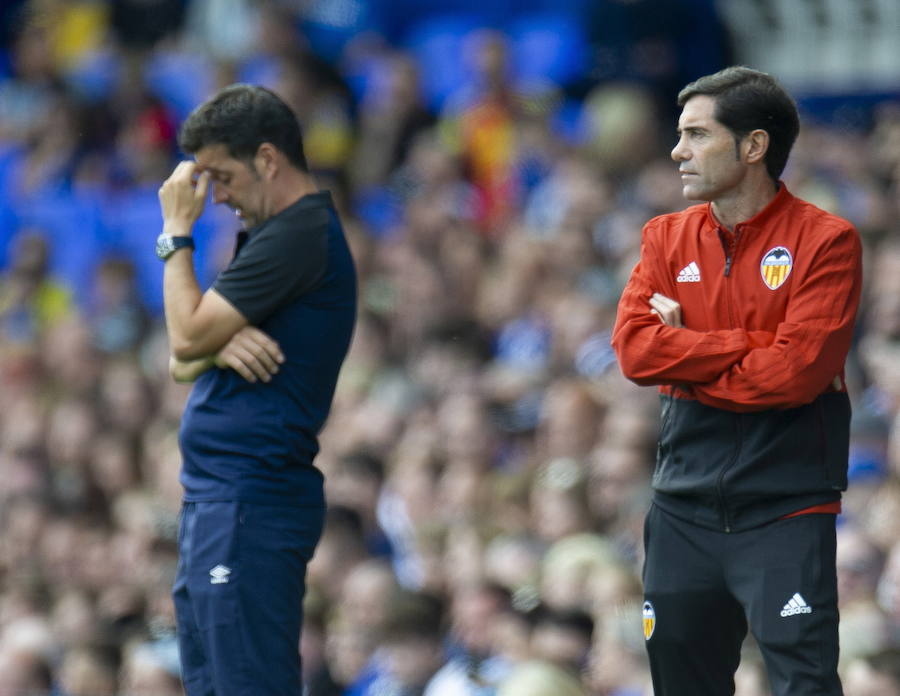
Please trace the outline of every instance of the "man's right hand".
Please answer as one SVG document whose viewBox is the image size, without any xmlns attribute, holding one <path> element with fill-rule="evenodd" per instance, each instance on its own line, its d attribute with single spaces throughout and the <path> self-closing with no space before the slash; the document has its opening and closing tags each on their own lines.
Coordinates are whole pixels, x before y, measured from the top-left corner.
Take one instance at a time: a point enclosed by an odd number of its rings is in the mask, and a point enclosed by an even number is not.
<svg viewBox="0 0 900 696">
<path fill-rule="evenodd" d="M 683 324 L 681 314 L 681 307 L 678 302 L 659 293 L 654 293 L 650 300 L 651 313 L 658 315 L 660 319 L 664 324 L 677 328 L 683 328 Z"/>
<path fill-rule="evenodd" d="M 158 192 L 165 231 L 176 236 L 191 235 L 193 225 L 203 212 L 210 180 L 210 173 L 206 171 L 197 174 L 198 170 L 196 162 L 186 160 L 179 163 L 167 180 L 163 183 Z"/>
<path fill-rule="evenodd" d="M 269 382 L 274 374 L 278 372 L 280 364 L 284 362 L 285 358 L 277 342 L 259 329 L 251 326 L 245 326 L 236 333 L 215 357 L 214 362 L 217 367 L 233 369 L 250 382 L 262 381 Z"/>
</svg>

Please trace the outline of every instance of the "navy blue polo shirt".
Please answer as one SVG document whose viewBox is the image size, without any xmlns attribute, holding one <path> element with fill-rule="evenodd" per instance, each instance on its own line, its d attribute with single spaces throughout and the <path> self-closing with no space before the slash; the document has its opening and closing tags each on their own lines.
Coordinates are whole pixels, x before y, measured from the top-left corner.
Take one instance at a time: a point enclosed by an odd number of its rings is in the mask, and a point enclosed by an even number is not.
<svg viewBox="0 0 900 696">
<path fill-rule="evenodd" d="M 328 414 L 341 364 L 349 347 L 356 313 L 356 279 L 351 255 L 329 193 L 323 192 L 307 195 L 250 231 L 227 268 L 218 276 L 213 287 L 254 325 L 278 341 L 286 360 L 270 382 L 248 382 L 232 369 L 213 368 L 202 374 L 194 384 L 181 419 L 180 442 L 183 459 L 181 478 L 187 502 L 241 500 L 248 502 L 324 506 L 322 474 L 312 464 L 319 447 L 317 436 Z"/>
</svg>

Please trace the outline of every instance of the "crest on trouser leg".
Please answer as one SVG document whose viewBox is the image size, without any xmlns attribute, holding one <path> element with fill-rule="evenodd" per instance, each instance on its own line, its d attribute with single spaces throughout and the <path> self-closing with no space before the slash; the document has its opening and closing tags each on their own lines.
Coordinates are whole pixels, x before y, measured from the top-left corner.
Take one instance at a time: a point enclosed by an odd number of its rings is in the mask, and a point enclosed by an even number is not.
<svg viewBox="0 0 900 696">
<path fill-rule="evenodd" d="M 654 632 L 656 623 L 656 616 L 654 608 L 651 602 L 647 601 L 643 604 L 642 613 L 643 631 L 645 640 L 649 640 Z"/>
</svg>

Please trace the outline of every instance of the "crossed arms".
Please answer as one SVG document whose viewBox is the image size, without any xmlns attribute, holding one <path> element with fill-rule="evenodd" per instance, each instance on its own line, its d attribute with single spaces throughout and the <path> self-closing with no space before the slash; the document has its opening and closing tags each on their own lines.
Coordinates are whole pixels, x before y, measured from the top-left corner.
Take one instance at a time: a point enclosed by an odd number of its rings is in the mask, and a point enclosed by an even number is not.
<svg viewBox="0 0 900 696">
<path fill-rule="evenodd" d="M 202 373 L 214 367 L 233 369 L 249 381 L 269 381 L 285 358 L 276 341 L 260 330 L 249 325 L 246 317 L 213 288 L 202 294 L 197 282 L 190 249 L 178 249 L 165 263 L 163 286 L 165 315 L 171 353 L 169 368 L 171 376 L 178 382 L 192 382 Z M 176 236 L 190 236 L 195 221 L 202 211 L 209 184 L 209 172 L 201 173 L 195 182 L 196 166 L 195 162 L 181 162 L 160 189 L 159 195 L 164 221 L 164 232 Z"/>
<path fill-rule="evenodd" d="M 645 234 L 640 261 L 635 268 L 620 301 L 613 342 L 624 375 L 642 385 L 681 385 L 703 404 L 734 411 L 751 411 L 772 408 L 791 408 L 811 402 L 841 375 L 849 347 L 860 293 L 860 253 L 858 237 L 851 228 L 822 242 L 803 277 L 795 277 L 788 306 L 775 331 L 748 331 L 742 328 L 699 331 L 682 325 L 680 303 L 657 292 L 662 285 L 658 259 L 664 258 Z"/>
</svg>

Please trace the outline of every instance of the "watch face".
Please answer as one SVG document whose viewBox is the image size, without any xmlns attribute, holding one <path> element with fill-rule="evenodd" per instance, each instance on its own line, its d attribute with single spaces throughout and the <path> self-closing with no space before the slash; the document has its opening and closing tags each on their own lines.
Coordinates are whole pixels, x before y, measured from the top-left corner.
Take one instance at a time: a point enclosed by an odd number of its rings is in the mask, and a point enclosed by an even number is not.
<svg viewBox="0 0 900 696">
<path fill-rule="evenodd" d="M 159 258 L 163 260 L 167 259 L 175 250 L 174 242 L 172 237 L 168 235 L 160 235 L 157 240 L 156 252 Z"/>
</svg>

